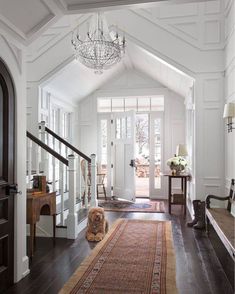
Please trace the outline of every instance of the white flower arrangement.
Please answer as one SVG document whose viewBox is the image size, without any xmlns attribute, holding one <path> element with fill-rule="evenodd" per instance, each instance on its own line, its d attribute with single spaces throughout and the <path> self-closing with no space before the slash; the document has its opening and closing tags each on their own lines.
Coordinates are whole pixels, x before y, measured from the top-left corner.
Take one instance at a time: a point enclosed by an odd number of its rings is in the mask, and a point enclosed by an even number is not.
<svg viewBox="0 0 235 294">
<path fill-rule="evenodd" d="M 175 166 L 180 165 L 185 166 L 183 167 L 187 166 L 187 160 L 184 158 L 180 156 L 177 156 L 173 157 L 167 160 L 167 164 L 168 166 L 175 165 Z"/>
<path fill-rule="evenodd" d="M 174 169 L 179 172 L 183 170 L 184 170 L 187 165 L 187 160 L 184 158 L 180 156 L 176 156 L 174 157 L 173 157 L 167 160 L 167 165 L 170 166 L 171 170 L 175 170 Z"/>
</svg>

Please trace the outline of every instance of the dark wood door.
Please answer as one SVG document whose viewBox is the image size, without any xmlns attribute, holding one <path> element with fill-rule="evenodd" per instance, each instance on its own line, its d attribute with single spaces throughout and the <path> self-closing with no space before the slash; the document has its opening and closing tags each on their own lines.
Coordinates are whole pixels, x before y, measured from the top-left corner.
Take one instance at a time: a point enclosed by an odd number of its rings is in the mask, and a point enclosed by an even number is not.
<svg viewBox="0 0 235 294">
<path fill-rule="evenodd" d="M 15 118 L 14 109 L 14 91 L 11 77 L 5 65 L 0 58 L 0 294 L 13 283 L 13 263 L 14 259 L 13 257 L 14 215 L 14 194 L 9 193 L 9 185 L 14 185 L 14 116 Z"/>
</svg>

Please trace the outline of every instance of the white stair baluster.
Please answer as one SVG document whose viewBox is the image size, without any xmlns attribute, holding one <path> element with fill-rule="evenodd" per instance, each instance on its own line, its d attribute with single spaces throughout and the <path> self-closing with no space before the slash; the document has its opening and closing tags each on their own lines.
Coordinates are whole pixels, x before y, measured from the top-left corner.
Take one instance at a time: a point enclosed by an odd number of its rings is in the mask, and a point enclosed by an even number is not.
<svg viewBox="0 0 235 294">
<path fill-rule="evenodd" d="M 76 176 L 77 182 L 77 196 L 79 203 L 81 200 L 81 159 L 79 155 L 77 158 L 77 172 Z"/>
<path fill-rule="evenodd" d="M 61 161 L 59 164 L 59 187 L 61 199 L 61 213 L 60 217 L 61 221 L 61 225 L 64 226 L 64 220 L 65 222 L 64 217 L 64 165 Z"/>
<path fill-rule="evenodd" d="M 29 139 L 27 139 L 27 147 L 28 151 L 27 149 L 28 153 L 27 151 L 28 157 L 28 164 L 27 168 L 28 172 L 28 180 L 27 187 L 30 188 L 31 188 L 31 184 L 32 172 L 32 141 Z"/>
<path fill-rule="evenodd" d="M 65 191 L 68 191 L 69 183 L 68 173 L 69 172 L 65 171 Z M 65 157 L 68 158 L 68 148 L 69 147 L 65 146 Z"/>
<path fill-rule="evenodd" d="M 88 162 L 86 161 L 85 160 L 84 176 L 85 193 L 84 198 L 84 202 L 85 208 L 88 208 L 88 193 L 90 192 L 88 188 Z"/>
<path fill-rule="evenodd" d="M 56 191 L 56 163 L 54 155 L 52 158 L 52 164 L 53 168 L 52 175 L 52 187 L 53 191 Z M 55 140 L 54 136 L 52 140 L 53 150 L 55 150 Z"/>
<path fill-rule="evenodd" d="M 41 149 L 41 154 L 42 166 L 43 174 L 46 175 L 47 179 L 48 179 L 49 164 L 48 161 L 48 152 L 46 152 L 42 147 Z M 43 143 L 47 144 L 46 140 L 45 123 L 46 125 L 45 121 L 41 121 L 40 125 L 40 129 L 41 139 Z"/>
<path fill-rule="evenodd" d="M 35 146 L 35 160 L 36 170 L 36 174 L 39 175 L 40 171 L 40 167 L 38 166 L 40 166 L 39 162 L 40 152 L 40 148 L 36 143 Z"/>
<path fill-rule="evenodd" d="M 96 166 L 96 156 L 95 154 L 91 154 L 91 200 L 90 207 L 97 207 L 98 205 L 97 197 L 96 182 L 97 173 Z"/>
<path fill-rule="evenodd" d="M 68 156 L 69 164 L 69 213 L 67 219 L 67 238 L 70 239 L 76 239 L 77 235 L 78 220 L 75 205 L 76 207 L 76 170 L 75 157 L 74 155 L 70 155 Z"/>
</svg>

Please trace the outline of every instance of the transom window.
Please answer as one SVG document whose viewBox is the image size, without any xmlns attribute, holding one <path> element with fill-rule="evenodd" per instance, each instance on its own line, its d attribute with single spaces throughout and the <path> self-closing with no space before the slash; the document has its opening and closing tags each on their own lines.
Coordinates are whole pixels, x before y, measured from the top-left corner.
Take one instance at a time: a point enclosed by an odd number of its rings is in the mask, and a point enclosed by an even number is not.
<svg viewBox="0 0 235 294">
<path fill-rule="evenodd" d="M 153 96 L 149 97 L 145 96 L 137 97 L 124 97 L 126 98 L 118 97 L 106 97 L 98 98 L 97 109 L 98 112 L 123 112 L 131 110 L 138 112 L 162 111 L 164 111 L 164 97 L 163 95 L 159 95 L 157 96 Z"/>
</svg>

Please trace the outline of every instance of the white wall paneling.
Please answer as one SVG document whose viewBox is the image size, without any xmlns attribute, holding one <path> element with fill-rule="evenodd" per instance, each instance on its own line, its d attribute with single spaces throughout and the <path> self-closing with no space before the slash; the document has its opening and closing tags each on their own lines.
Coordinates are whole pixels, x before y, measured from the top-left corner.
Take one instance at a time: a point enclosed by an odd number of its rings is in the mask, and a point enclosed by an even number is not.
<svg viewBox="0 0 235 294">
<path fill-rule="evenodd" d="M 196 133 L 195 144 L 196 166 L 196 173 L 195 177 L 196 183 L 196 198 L 204 200 L 206 196 L 209 192 L 209 188 L 213 186 L 213 191 L 216 191 L 216 195 L 220 195 L 224 189 L 224 121 L 222 117 L 223 115 L 223 100 L 222 102 L 224 84 L 223 77 L 223 73 L 217 74 L 210 73 L 212 74 L 200 75 L 196 78 L 195 89 L 196 94 L 195 98 L 196 108 Z M 201 100 L 196 98 L 201 97 Z M 208 178 L 210 181 L 208 184 Z"/>
</svg>

